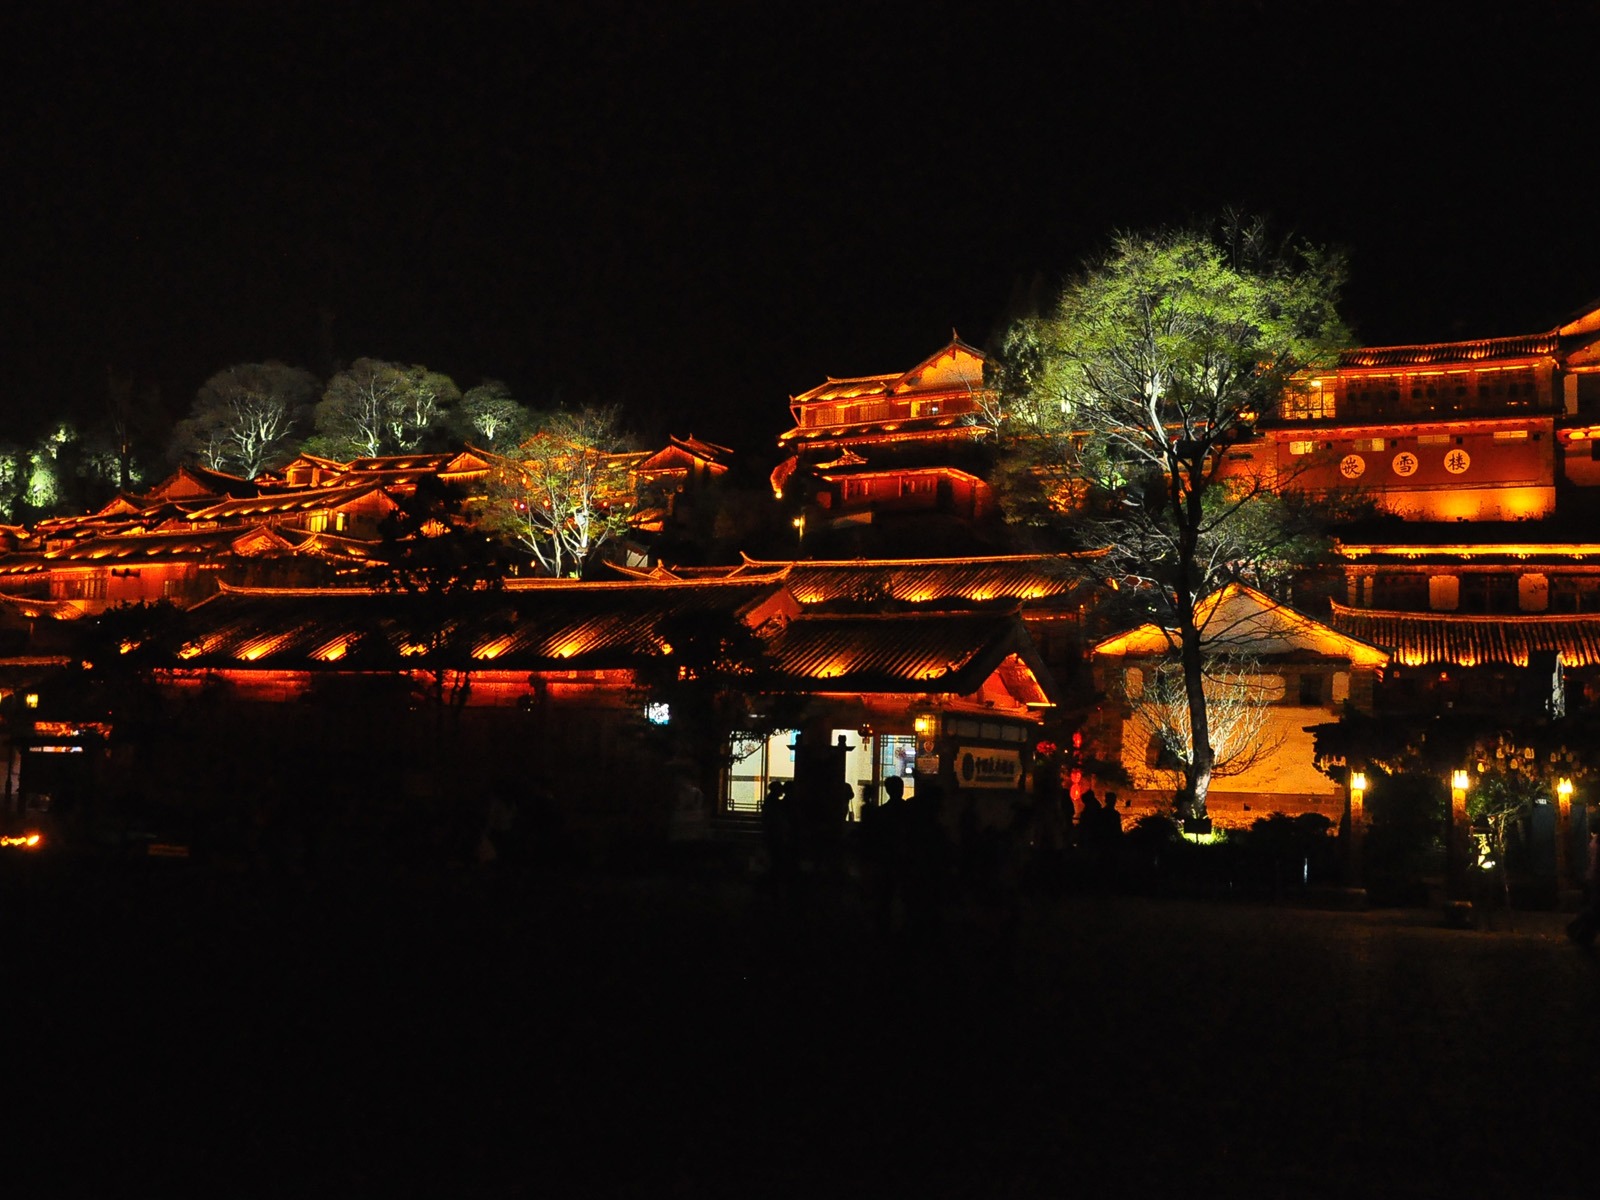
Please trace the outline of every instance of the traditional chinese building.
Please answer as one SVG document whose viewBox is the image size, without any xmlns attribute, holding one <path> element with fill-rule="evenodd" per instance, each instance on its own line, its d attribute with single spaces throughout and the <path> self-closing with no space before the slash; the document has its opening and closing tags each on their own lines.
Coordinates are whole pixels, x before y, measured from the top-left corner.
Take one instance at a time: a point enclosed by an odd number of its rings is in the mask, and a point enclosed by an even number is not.
<svg viewBox="0 0 1600 1200">
<path fill-rule="evenodd" d="M 984 381 L 984 354 L 954 337 L 947 346 L 908 370 L 887 374 L 830 379 L 790 400 L 794 426 L 779 436 L 778 447 L 784 457 L 770 478 L 778 496 L 800 496 L 807 509 L 806 519 L 819 529 L 865 524 L 904 514 L 941 515 L 974 525 L 993 514 L 995 501 L 986 479 L 988 426 L 984 415 L 993 398 Z"/>
<path fill-rule="evenodd" d="M 1016 614 L 1007 611 L 831 614 L 806 612 L 780 574 L 714 580 L 583 583 L 564 580 L 508 581 L 503 588 L 453 596 L 446 610 L 422 596 L 346 588 L 299 589 L 227 587 L 184 613 L 181 646 L 160 666 L 158 687 L 187 733 L 167 748 L 180 756 L 198 738 L 210 746 L 243 745 L 244 732 L 299 747 L 289 760 L 259 763 L 244 786 L 235 767 L 217 764 L 224 779 L 266 797 L 307 788 L 307 769 L 336 806 L 373 803 L 372 794 L 416 801 L 422 811 L 467 810 L 498 781 L 536 782 L 562 804 L 564 820 L 595 832 L 661 833 L 666 819 L 662 782 L 674 743 L 670 704 L 651 705 L 646 682 L 679 652 L 666 639 L 681 620 L 754 631 L 771 663 L 762 694 L 799 696 L 805 704 L 795 726 L 766 739 L 720 775 L 703 763 L 718 812 L 754 811 L 768 782 L 795 779 L 797 747 L 839 744 L 838 783 L 852 789 L 837 818 L 856 813 L 889 773 L 1008 805 L 1026 783 L 1037 727 L 1055 699 L 1051 679 Z M 138 778 L 185 778 L 201 789 L 199 758 L 139 763 Z M 128 635 L 122 652 L 140 653 L 137 635 Z"/>
<path fill-rule="evenodd" d="M 1219 766 L 1207 798 L 1208 813 L 1219 826 L 1242 827 L 1273 813 L 1319 813 L 1336 826 L 1346 812 L 1347 787 L 1318 770 L 1310 727 L 1337 719 L 1347 703 L 1369 714 L 1390 655 L 1378 645 L 1334 628 L 1236 583 L 1204 600 L 1195 613 L 1207 653 L 1248 665 L 1249 674 L 1218 679 L 1212 717 Z M 1176 633 L 1147 624 L 1097 643 L 1091 651 L 1096 687 L 1107 698 L 1094 729 L 1095 740 L 1122 764 L 1133 785 L 1125 795 L 1131 815 L 1169 811 L 1182 777 L 1163 737 L 1174 726 L 1186 727 L 1181 685 L 1162 691 L 1155 683 L 1160 672 L 1172 670 Z"/>
<path fill-rule="evenodd" d="M 1258 438 L 1233 449 L 1229 469 L 1263 472 L 1283 483 L 1315 491 L 1344 491 L 1370 498 L 1379 508 L 1409 520 L 1446 522 L 1539 519 L 1557 512 L 1558 491 L 1600 484 L 1600 457 L 1592 447 L 1600 429 L 1600 307 L 1538 334 L 1419 345 L 1362 348 L 1343 352 L 1335 369 L 1309 378 L 1287 398 L 1279 416 L 1260 425 Z"/>
</svg>

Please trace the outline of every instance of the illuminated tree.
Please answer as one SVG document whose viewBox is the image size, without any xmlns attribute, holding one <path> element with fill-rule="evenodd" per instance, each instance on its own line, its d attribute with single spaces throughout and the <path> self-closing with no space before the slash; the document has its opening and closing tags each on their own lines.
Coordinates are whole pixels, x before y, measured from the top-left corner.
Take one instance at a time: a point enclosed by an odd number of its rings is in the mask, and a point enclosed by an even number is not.
<svg viewBox="0 0 1600 1200">
<path fill-rule="evenodd" d="M 1273 728 L 1270 718 L 1273 695 L 1262 675 L 1259 661 L 1226 653 L 1207 653 L 1203 658 L 1203 684 L 1213 755 L 1212 779 L 1236 776 L 1269 759 L 1284 743 L 1284 731 Z M 1155 769 L 1171 771 L 1181 780 L 1191 768 L 1189 757 L 1193 748 L 1192 715 L 1182 672 L 1176 663 L 1168 663 L 1144 676 L 1137 694 L 1125 692 L 1132 726 L 1143 733 L 1142 742 L 1159 746 Z"/>
<path fill-rule="evenodd" d="M 513 398 L 505 384 L 496 380 L 487 380 L 466 392 L 454 413 L 455 420 L 465 438 L 487 449 L 494 449 L 497 443 L 503 446 L 518 439 L 528 424 L 530 416 L 527 410 Z"/>
<path fill-rule="evenodd" d="M 624 530 L 635 502 L 625 461 L 619 457 L 624 442 L 615 408 L 586 408 L 559 412 L 545 418 L 536 431 L 505 457 L 490 479 L 486 522 L 526 548 L 552 576 L 576 576 L 601 546 Z"/>
<path fill-rule="evenodd" d="M 425 447 L 442 428 L 450 408 L 460 399 L 459 390 L 449 377 L 420 365 L 408 366 L 363 357 L 333 377 L 314 411 L 317 451 L 337 458 L 372 457 L 410 453 Z"/>
<path fill-rule="evenodd" d="M 250 478 L 289 455 L 292 439 L 316 395 L 318 383 L 309 372 L 274 361 L 235 365 L 213 375 L 199 388 L 190 415 L 176 426 L 172 442 L 172 457 Z"/>
<path fill-rule="evenodd" d="M 1187 818 L 1202 819 L 1217 757 L 1206 690 L 1201 628 L 1194 613 L 1201 599 L 1236 579 L 1261 585 L 1264 563 L 1286 553 L 1292 537 L 1266 533 L 1273 492 L 1283 481 L 1224 474 L 1228 449 L 1275 409 L 1300 372 L 1323 365 L 1346 339 L 1334 305 L 1343 275 L 1340 259 L 1312 248 L 1269 246 L 1260 226 L 1232 224 L 1216 236 L 1188 230 L 1117 238 L 1110 254 L 1068 285 L 1052 314 L 1015 325 L 1006 341 L 1004 428 L 1032 483 L 1030 520 L 1051 508 L 1073 508 L 1080 537 L 1106 551 L 1096 569 L 1172 634 L 1172 658 L 1181 670 L 1190 741 L 1177 804 Z"/>
</svg>

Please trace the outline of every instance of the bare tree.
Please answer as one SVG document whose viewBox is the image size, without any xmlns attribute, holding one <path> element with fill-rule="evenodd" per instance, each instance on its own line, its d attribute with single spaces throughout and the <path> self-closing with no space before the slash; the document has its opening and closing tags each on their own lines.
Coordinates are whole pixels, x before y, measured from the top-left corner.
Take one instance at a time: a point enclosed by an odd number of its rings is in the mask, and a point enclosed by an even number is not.
<svg viewBox="0 0 1600 1200">
<path fill-rule="evenodd" d="M 1203 660 L 1203 680 L 1214 760 L 1212 779 L 1241 775 L 1269 759 L 1284 745 L 1284 731 L 1273 728 L 1270 718 L 1276 689 L 1256 658 L 1232 654 L 1212 654 Z M 1155 744 L 1160 749 L 1153 769 L 1171 774 L 1175 786 L 1192 770 L 1191 754 L 1194 742 L 1190 708 L 1181 664 L 1170 660 L 1141 673 L 1138 687 L 1129 687 L 1124 676 L 1123 696 L 1141 745 Z"/>
<path fill-rule="evenodd" d="M 314 412 L 320 448 L 336 457 L 375 457 L 413 452 L 423 447 L 441 427 L 450 408 L 460 399 L 460 392 L 449 377 L 420 365 L 408 366 L 362 357 L 331 380 Z"/>
<path fill-rule="evenodd" d="M 234 365 L 212 376 L 199 388 L 190 416 L 177 425 L 171 445 L 175 458 L 194 460 L 212 469 L 231 471 L 250 479 L 285 457 L 316 393 L 318 383 L 309 372 L 274 361 Z"/>
</svg>

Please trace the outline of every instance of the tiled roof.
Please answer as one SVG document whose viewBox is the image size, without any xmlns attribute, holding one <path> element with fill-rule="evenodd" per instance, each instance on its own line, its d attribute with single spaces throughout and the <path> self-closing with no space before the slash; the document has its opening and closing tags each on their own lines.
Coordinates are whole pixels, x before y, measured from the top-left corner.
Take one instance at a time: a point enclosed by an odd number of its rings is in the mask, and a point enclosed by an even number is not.
<svg viewBox="0 0 1600 1200">
<path fill-rule="evenodd" d="M 341 483 L 335 486 L 326 486 L 224 501 L 188 512 L 185 517 L 191 521 L 227 520 L 333 509 L 364 497 L 380 489 L 377 482 L 365 480 L 354 484 Z"/>
<path fill-rule="evenodd" d="M 1078 582 L 1071 556 L 1030 555 L 945 559 L 867 560 L 775 562 L 746 559 L 739 573 L 786 571 L 785 580 L 798 601 L 807 605 L 879 597 L 912 604 L 955 601 L 975 603 L 1006 601 L 1032 603 L 1069 596 Z"/>
<path fill-rule="evenodd" d="M 1223 652 L 1264 659 L 1309 653 L 1327 658 L 1348 659 L 1352 665 L 1370 667 L 1383 666 L 1390 658 L 1379 645 L 1334 625 L 1325 624 L 1246 585 L 1234 582 L 1204 598 L 1195 606 L 1194 619 L 1203 645 Z M 1150 622 L 1100 641 L 1090 651 L 1096 655 L 1137 656 L 1168 656 L 1178 644 L 1178 632 Z"/>
<path fill-rule="evenodd" d="M 0 556 L 0 576 L 12 578 L 29 575 L 38 575 L 48 570 L 48 565 L 40 554 L 33 552 L 17 552 Z"/>
<path fill-rule="evenodd" d="M 851 422 L 839 424 L 798 426 L 779 434 L 779 444 L 819 441 L 829 442 L 854 438 L 869 438 L 875 441 L 893 440 L 897 438 L 922 437 L 943 432 L 952 432 L 974 438 L 987 436 L 989 430 L 987 426 L 969 421 L 963 412 L 932 416 L 892 418 L 871 422 Z"/>
<path fill-rule="evenodd" d="M 1532 651 L 1558 651 L 1566 667 L 1600 666 L 1600 614 L 1556 614 L 1476 615 L 1453 613 L 1424 613 L 1357 609 L 1333 602 L 1330 624 L 1343 632 L 1392 651 L 1393 660 L 1402 665 L 1451 664 L 1466 667 L 1489 665 L 1527 666 Z"/>
<path fill-rule="evenodd" d="M 148 533 L 113 535 L 93 537 L 62 548 L 49 550 L 45 556 L 52 564 L 128 560 L 165 560 L 203 558 L 224 549 L 241 533 L 238 529 L 176 533 Z"/>
<path fill-rule="evenodd" d="M 323 667 L 404 666 L 407 659 L 468 669 L 541 671 L 626 669 L 669 652 L 662 629 L 674 616 L 697 615 L 733 623 L 784 596 L 781 583 L 761 579 L 692 583 L 582 584 L 563 581 L 451 598 L 445 618 L 428 599 L 396 593 L 340 589 L 228 589 L 188 610 L 182 664 L 195 668 L 246 667 L 299 670 Z M 1020 703 L 1049 704 L 1048 677 L 1020 622 L 1013 614 L 987 612 L 877 615 L 801 615 L 763 626 L 779 676 L 797 690 L 976 694 L 997 670 Z"/>
<path fill-rule="evenodd" d="M 1493 359 L 1522 358 L 1555 354 L 1561 342 L 1558 329 L 1541 334 L 1481 339 L 1468 341 L 1350 349 L 1340 353 L 1338 363 L 1341 368 L 1365 368 L 1471 362 Z"/>
<path fill-rule="evenodd" d="M 1017 617 L 1004 613 L 937 613 L 802 616 L 790 621 L 769 645 L 779 673 L 788 679 L 831 692 L 895 692 L 972 694 L 982 687 L 985 680 L 1013 653 L 1025 656 L 1042 688 L 1045 676 Z"/>
<path fill-rule="evenodd" d="M 403 471 L 407 472 L 420 471 L 435 472 L 444 469 L 457 455 L 456 451 L 427 453 L 352 459 L 346 466 L 347 471 L 360 473 Z"/>
<path fill-rule="evenodd" d="M 553 580 L 551 586 L 506 589 L 451 598 L 448 619 L 440 628 L 435 607 L 426 597 L 351 589 L 227 589 L 188 610 L 189 647 L 184 656 L 191 666 L 251 665 L 301 669 L 359 660 L 364 648 L 388 659 L 421 655 L 432 641 L 443 660 L 462 668 L 527 669 L 602 669 L 622 667 L 664 652 L 659 627 L 671 617 L 698 613 L 736 621 L 744 610 L 775 591 L 768 582 L 673 584 L 580 584 Z"/>
</svg>

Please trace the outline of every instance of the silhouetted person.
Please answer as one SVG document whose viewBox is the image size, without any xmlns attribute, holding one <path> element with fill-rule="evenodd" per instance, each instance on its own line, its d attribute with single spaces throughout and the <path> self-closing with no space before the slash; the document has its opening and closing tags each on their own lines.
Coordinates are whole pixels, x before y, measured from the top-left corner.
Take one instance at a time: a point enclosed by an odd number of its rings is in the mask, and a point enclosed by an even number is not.
<svg viewBox="0 0 1600 1200">
<path fill-rule="evenodd" d="M 1080 797 L 1081 810 L 1077 820 L 1078 844 L 1081 849 L 1090 849 L 1098 845 L 1103 838 L 1102 807 L 1093 789 L 1089 789 Z"/>
<path fill-rule="evenodd" d="M 905 892 L 907 935 L 919 949 L 931 948 L 940 938 L 942 931 L 942 910 L 947 867 L 948 843 L 940 817 L 943 799 L 942 791 L 938 784 L 929 780 L 920 783 L 907 806 Z"/>
<path fill-rule="evenodd" d="M 883 784 L 885 799 L 882 804 L 864 809 L 861 841 L 862 879 L 864 899 L 880 934 L 892 934 L 895 924 L 895 902 L 903 901 L 906 844 L 907 806 L 903 798 L 904 782 L 897 776 L 890 776 Z"/>
<path fill-rule="evenodd" d="M 1105 832 L 1108 837 L 1114 838 L 1122 834 L 1122 816 L 1118 809 L 1118 794 L 1112 791 L 1107 793 L 1103 809 L 1103 819 Z"/>
<path fill-rule="evenodd" d="M 775 879 L 790 875 L 796 867 L 795 825 L 791 797 L 787 794 L 785 782 L 776 780 L 769 783 L 761 808 L 761 823 L 768 856 L 769 872 Z"/>
</svg>

